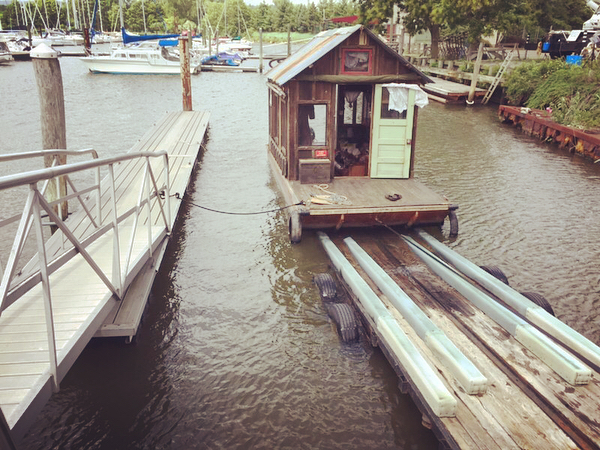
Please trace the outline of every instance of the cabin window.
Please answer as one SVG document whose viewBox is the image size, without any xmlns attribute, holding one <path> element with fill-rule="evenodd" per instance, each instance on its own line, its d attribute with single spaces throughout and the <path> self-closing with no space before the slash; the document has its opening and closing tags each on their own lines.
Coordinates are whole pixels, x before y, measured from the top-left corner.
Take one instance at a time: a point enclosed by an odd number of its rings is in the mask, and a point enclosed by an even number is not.
<svg viewBox="0 0 600 450">
<path fill-rule="evenodd" d="M 270 134 L 272 141 L 278 144 L 279 142 L 278 138 L 279 136 L 278 130 L 279 128 L 279 100 L 271 90 L 269 96 L 270 102 L 270 122 L 269 120 L 270 128 Z"/>
<path fill-rule="evenodd" d="M 327 105 L 323 104 L 301 104 L 298 108 L 298 146 L 323 146 L 327 145 Z"/>
<path fill-rule="evenodd" d="M 344 74 L 371 75 L 372 71 L 372 49 L 351 49 L 347 48 L 342 50 L 341 67 L 340 73 Z"/>
<path fill-rule="evenodd" d="M 389 97 L 389 92 L 387 88 L 382 89 L 381 114 L 381 119 L 400 119 L 405 120 L 407 116 L 407 112 L 406 110 L 401 113 L 395 110 L 389 109 L 390 98 Z"/>
</svg>

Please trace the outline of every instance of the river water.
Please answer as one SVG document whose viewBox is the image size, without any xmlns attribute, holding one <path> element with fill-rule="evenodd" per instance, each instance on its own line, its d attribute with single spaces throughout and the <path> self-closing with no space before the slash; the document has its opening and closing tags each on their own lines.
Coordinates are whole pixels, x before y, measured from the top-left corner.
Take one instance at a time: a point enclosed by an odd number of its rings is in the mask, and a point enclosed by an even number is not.
<svg viewBox="0 0 600 450">
<path fill-rule="evenodd" d="M 263 75 L 248 73 L 203 73 L 192 78 L 194 109 L 211 112 L 208 136 L 188 198 L 152 291 L 139 334 L 132 345 L 117 339 L 93 340 L 81 355 L 24 440 L 21 449 L 189 449 L 304 448 L 308 449 L 367 448 L 431 449 L 437 446 L 434 435 L 420 425 L 421 417 L 409 397 L 399 394 L 396 376 L 379 350 L 364 342 L 342 346 L 311 281 L 314 274 L 328 270 L 328 261 L 314 234 L 305 233 L 301 245 L 289 245 L 283 213 L 242 216 L 218 214 L 198 208 L 195 204 L 232 212 L 249 212 L 273 209 L 282 204 L 267 166 L 267 93 Z M 460 235 L 449 241 L 447 225 L 436 235 L 477 264 L 495 264 L 503 269 L 513 286 L 545 295 L 563 321 L 600 344 L 599 283 L 596 267 L 600 254 L 600 167 L 528 137 L 498 121 L 495 107 L 429 105 L 419 112 L 416 176 L 459 206 Z M 168 111 L 181 110 L 180 77 L 91 75 L 77 58 L 61 58 L 67 120 L 67 140 L 69 149 L 94 148 L 104 157 L 124 152 Z M 0 152 L 41 149 L 38 99 L 31 63 L 18 62 L 0 69 Z"/>
</svg>

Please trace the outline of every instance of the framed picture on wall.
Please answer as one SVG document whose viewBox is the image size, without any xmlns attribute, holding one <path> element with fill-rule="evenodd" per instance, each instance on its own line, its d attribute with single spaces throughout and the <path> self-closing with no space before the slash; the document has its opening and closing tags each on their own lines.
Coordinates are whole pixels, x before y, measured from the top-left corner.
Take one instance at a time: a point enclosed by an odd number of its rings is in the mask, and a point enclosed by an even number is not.
<svg viewBox="0 0 600 450">
<path fill-rule="evenodd" d="M 341 73 L 344 74 L 371 75 L 372 71 L 372 49 L 348 49 L 342 49 L 341 69 Z"/>
</svg>

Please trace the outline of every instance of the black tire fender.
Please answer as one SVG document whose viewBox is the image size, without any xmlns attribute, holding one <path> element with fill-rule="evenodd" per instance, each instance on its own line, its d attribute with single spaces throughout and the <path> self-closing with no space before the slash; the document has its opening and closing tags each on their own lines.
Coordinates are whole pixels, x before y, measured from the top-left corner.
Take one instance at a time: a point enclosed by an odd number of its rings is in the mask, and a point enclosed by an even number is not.
<svg viewBox="0 0 600 450">
<path fill-rule="evenodd" d="M 547 299 L 540 294 L 533 292 L 521 292 L 521 296 L 522 295 L 530 300 L 538 306 L 539 306 L 545 310 L 554 317 L 555 315 L 553 309 Z"/>
<path fill-rule="evenodd" d="M 290 211 L 288 222 L 289 234 L 290 240 L 292 244 L 296 244 L 300 242 L 302 237 L 302 228 L 301 224 L 300 215 L 297 210 Z"/>
<path fill-rule="evenodd" d="M 450 228 L 449 236 L 451 237 L 455 237 L 458 235 L 459 229 L 458 217 L 457 216 L 456 211 L 459 207 L 456 205 L 451 205 L 448 212 L 448 216 Z"/>
<path fill-rule="evenodd" d="M 338 332 L 343 343 L 348 343 L 356 341 L 358 338 L 358 328 L 355 316 L 351 306 L 345 303 L 332 303 L 327 305 L 328 314 L 336 325 Z"/>
<path fill-rule="evenodd" d="M 330 302 L 334 300 L 337 296 L 337 289 L 336 284 L 332 276 L 328 273 L 319 273 L 314 276 L 313 279 L 319 290 L 322 301 L 326 302 Z"/>
<path fill-rule="evenodd" d="M 498 279 L 500 281 L 507 285 L 509 285 L 508 279 L 501 269 L 496 266 L 490 265 L 484 265 L 479 267 L 481 268 L 481 269 Z"/>
</svg>

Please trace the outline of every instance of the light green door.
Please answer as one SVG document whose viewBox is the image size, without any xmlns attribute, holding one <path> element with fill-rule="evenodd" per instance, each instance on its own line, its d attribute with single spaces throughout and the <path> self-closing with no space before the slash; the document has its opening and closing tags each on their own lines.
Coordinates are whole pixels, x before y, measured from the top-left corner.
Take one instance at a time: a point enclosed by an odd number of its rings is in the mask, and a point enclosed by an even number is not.
<svg viewBox="0 0 600 450">
<path fill-rule="evenodd" d="M 371 148 L 370 167 L 370 178 L 408 178 L 410 170 L 411 148 L 414 114 L 415 90 L 408 89 L 408 106 L 406 111 L 401 114 L 393 110 L 389 110 L 389 91 L 381 85 L 376 85 L 374 94 L 373 127 Z"/>
</svg>

